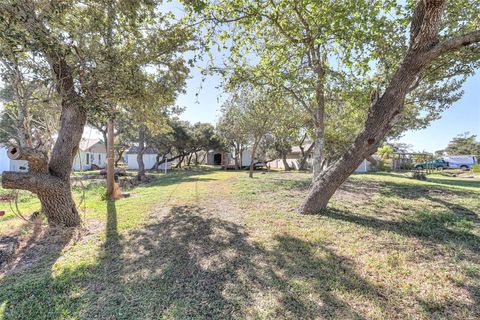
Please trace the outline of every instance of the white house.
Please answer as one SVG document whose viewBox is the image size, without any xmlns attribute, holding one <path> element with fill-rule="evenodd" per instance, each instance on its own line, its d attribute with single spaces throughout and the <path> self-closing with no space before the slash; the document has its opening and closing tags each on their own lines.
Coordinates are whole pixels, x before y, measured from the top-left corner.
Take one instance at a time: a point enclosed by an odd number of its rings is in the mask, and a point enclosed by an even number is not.
<svg viewBox="0 0 480 320">
<path fill-rule="evenodd" d="M 286 156 L 286 160 L 291 169 L 298 170 L 302 156 L 301 150 L 298 146 L 294 146 L 291 150 Z M 373 169 L 373 165 L 366 159 L 356 168 L 355 173 L 365 173 L 370 171 Z M 282 159 L 275 159 L 269 163 L 271 168 L 284 169 L 284 164 Z M 313 150 L 307 155 L 306 166 L 307 170 L 312 168 L 312 160 Z M 310 145 L 308 143 L 304 148 L 305 153 L 309 149 Z"/>
<path fill-rule="evenodd" d="M 7 151 L 8 149 L 4 147 L 0 147 L 0 173 L 4 172 L 5 171 L 15 171 L 17 172 L 28 171 L 28 162 L 24 160 L 13 160 L 9 159 L 7 155 Z"/>
<path fill-rule="evenodd" d="M 138 155 L 138 146 L 133 146 L 127 151 L 126 156 L 126 160 L 128 169 L 134 170 L 138 170 L 139 168 L 137 159 Z M 143 156 L 143 160 L 144 164 L 146 170 L 151 169 L 155 165 L 158 152 L 158 150 L 154 148 L 148 148 L 144 152 Z M 166 163 L 162 162 L 159 167 L 160 171 L 165 169 L 165 164 Z M 167 162 L 167 169 L 170 169 L 172 164 L 171 162 Z M 167 157 L 171 156 L 168 153 Z"/>
<path fill-rule="evenodd" d="M 95 167 L 100 168 L 105 168 L 106 164 L 106 150 L 105 145 L 103 141 L 99 139 L 82 139 L 79 146 L 79 151 L 76 156 L 73 163 L 73 170 L 76 171 L 90 170 Z"/>
<path fill-rule="evenodd" d="M 295 146 L 291 148 L 291 150 L 286 156 L 286 161 L 291 169 L 297 170 L 300 168 L 300 164 L 302 156 L 301 147 Z M 276 159 L 270 162 L 269 161 L 270 168 L 285 169 L 285 167 L 282 159 Z M 308 153 L 305 165 L 305 169 L 311 169 L 312 165 L 312 152 Z M 304 153 L 309 149 L 310 145 L 306 145 L 304 148 Z"/>
</svg>

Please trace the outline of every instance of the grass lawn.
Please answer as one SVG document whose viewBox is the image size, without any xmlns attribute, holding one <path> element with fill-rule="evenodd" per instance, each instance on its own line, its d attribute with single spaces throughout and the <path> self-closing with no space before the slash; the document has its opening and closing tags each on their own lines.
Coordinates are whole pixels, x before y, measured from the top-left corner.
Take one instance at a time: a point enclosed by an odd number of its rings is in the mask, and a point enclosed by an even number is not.
<svg viewBox="0 0 480 320">
<path fill-rule="evenodd" d="M 18 257 L 0 271 L 0 319 L 315 319 L 480 319 L 480 180 L 431 175 L 426 183 L 395 174 L 371 174 L 353 175 L 334 196 L 329 209 L 318 215 L 298 215 L 295 210 L 307 191 L 310 175 L 296 172 L 256 174 L 255 179 L 249 179 L 246 172 L 203 170 L 173 172 L 166 176 L 159 175 L 155 182 L 131 190 L 131 197 L 114 202 L 102 201 L 103 187 L 94 183 L 86 186 L 85 225 L 81 230 L 52 231 L 43 225 L 24 223 L 9 211 L 0 221 L 0 235 L 14 235 L 20 238 Z M 35 210 L 39 203 L 33 198 L 23 194 L 20 209 L 25 212 Z M 76 198 L 83 195 L 77 187 Z"/>
</svg>

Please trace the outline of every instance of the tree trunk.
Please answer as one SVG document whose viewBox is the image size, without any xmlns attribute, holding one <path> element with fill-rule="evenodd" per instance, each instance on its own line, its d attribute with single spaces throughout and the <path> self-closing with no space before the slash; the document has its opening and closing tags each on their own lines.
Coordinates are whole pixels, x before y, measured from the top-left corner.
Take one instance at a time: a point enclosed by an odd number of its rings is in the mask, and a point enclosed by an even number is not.
<svg viewBox="0 0 480 320">
<path fill-rule="evenodd" d="M 142 180 L 145 176 L 145 167 L 143 159 L 143 157 L 145 150 L 145 141 L 146 129 L 143 125 L 139 130 L 139 146 L 138 150 L 137 159 L 138 167 L 139 167 L 137 176 L 138 180 Z"/>
<path fill-rule="evenodd" d="M 182 166 L 182 162 L 184 161 L 185 155 L 181 155 L 180 158 L 179 162 L 177 163 L 176 168 L 181 168 Z"/>
<path fill-rule="evenodd" d="M 194 157 L 195 155 L 194 161 L 194 163 L 197 167 L 199 164 L 198 157 L 198 153 L 196 152 L 194 152 Z"/>
<path fill-rule="evenodd" d="M 379 165 L 377 160 L 370 155 L 371 156 L 367 156 L 366 159 L 366 160 L 370 162 L 373 166 L 378 167 L 378 165 Z"/>
<path fill-rule="evenodd" d="M 236 144 L 235 146 L 234 144 L 235 155 L 235 159 L 234 157 L 235 163 L 235 168 L 237 171 L 240 167 L 239 162 L 240 148 L 238 144 Z"/>
<path fill-rule="evenodd" d="M 118 164 L 121 159 L 122 159 L 123 155 L 123 154 L 125 150 L 120 150 L 118 151 L 117 152 L 117 157 L 114 164 L 115 164 L 115 167 L 118 167 Z"/>
<path fill-rule="evenodd" d="M 366 158 L 374 153 L 385 136 L 398 121 L 404 108 L 405 95 L 411 90 L 412 86 L 418 78 L 422 70 L 440 56 L 444 54 L 480 41 L 480 30 L 450 39 L 439 42 L 438 38 L 445 1 L 430 2 L 426 7 L 424 1 L 418 1 L 412 18 L 410 46 L 402 62 L 393 76 L 381 98 L 377 89 L 372 94 L 372 104 L 363 128 L 350 148 L 336 161 L 319 175 L 315 180 L 309 193 L 299 209 L 303 213 L 315 213 L 327 206 L 328 202 L 337 189 L 358 166 Z"/>
<path fill-rule="evenodd" d="M 207 157 L 208 153 L 209 152 L 204 152 L 202 155 L 202 157 L 200 161 L 200 164 L 204 164 L 205 162 L 205 158 Z"/>
<path fill-rule="evenodd" d="M 22 17 L 19 21 L 28 31 L 32 46 L 45 55 L 54 76 L 56 89 L 61 100 L 61 108 L 60 127 L 57 138 L 52 150 L 50 161 L 42 160 L 42 156 L 35 156 L 26 152 L 26 159 L 29 163 L 29 172 L 25 173 L 13 172 L 4 172 L 2 176 L 2 187 L 9 189 L 18 189 L 27 190 L 37 194 L 41 201 L 42 211 L 46 216 L 50 225 L 59 225 L 69 227 L 74 227 L 80 225 L 80 218 L 71 194 L 70 175 L 74 159 L 77 154 L 79 145 L 86 121 L 85 99 L 81 95 L 77 94 L 74 74 L 71 67 L 68 63 L 66 56 L 69 50 L 54 37 L 50 37 L 49 29 L 43 23 L 35 11 L 35 7 L 28 1 L 20 1 L 13 7 L 6 6 L 1 10 L 14 8 L 15 17 Z M 21 157 L 25 150 L 19 150 Z M 48 39 L 48 41 L 42 41 L 37 39 Z"/>
<path fill-rule="evenodd" d="M 243 167 L 243 155 L 244 147 L 242 144 L 239 149 L 239 155 L 240 169 L 243 169 L 244 165 Z"/>
<path fill-rule="evenodd" d="M 69 183 L 64 183 L 55 188 L 51 188 L 49 192 L 44 191 L 37 194 L 41 204 L 41 211 L 46 215 L 49 225 L 56 225 L 72 227 L 80 225 L 80 218 L 75 204 L 73 200 Z"/>
<path fill-rule="evenodd" d="M 2 187 L 6 189 L 18 189 L 27 190 L 37 195 L 41 204 L 41 210 L 45 215 L 50 226 L 56 226 L 75 227 L 79 225 L 81 220 L 72 197 L 71 188 L 69 179 L 65 180 L 54 176 L 48 173 L 34 172 L 29 172 L 25 173 L 19 172 L 4 172 L 2 176 Z"/>
<path fill-rule="evenodd" d="M 254 159 L 256 152 L 257 147 L 259 142 L 259 139 L 255 139 L 254 144 L 252 150 L 251 158 L 250 162 L 249 175 L 250 178 L 253 178 L 254 163 Z"/>
<path fill-rule="evenodd" d="M 97 128 L 101 133 L 103 138 L 105 148 L 108 154 L 108 151 L 108 123 L 107 125 L 107 130 L 100 130 Z"/>
<path fill-rule="evenodd" d="M 18 150 L 14 156 L 17 159 L 27 160 L 29 164 L 29 172 L 25 173 L 13 172 L 4 172 L 2 176 L 2 186 L 7 189 L 18 189 L 27 190 L 37 195 L 41 202 L 41 209 L 47 218 L 49 225 L 72 227 L 80 226 L 80 218 L 71 194 L 70 177 L 73 161 L 77 153 L 86 120 L 86 114 L 80 102 L 80 98 L 76 95 L 69 65 L 60 57 L 56 56 L 51 59 L 51 66 L 56 76 L 60 93 L 62 97 L 61 108 L 60 129 L 48 163 L 45 157 L 26 148 Z"/>
<path fill-rule="evenodd" d="M 156 157 L 155 162 L 151 169 L 152 170 L 158 170 L 158 169 L 160 165 L 160 156 L 161 158 L 160 154 L 157 154 Z"/>
<path fill-rule="evenodd" d="M 191 160 L 193 156 L 193 153 L 191 153 L 188 155 L 187 162 L 187 163 L 188 168 L 191 164 Z"/>
<path fill-rule="evenodd" d="M 314 144 L 311 144 L 307 150 L 305 152 L 303 146 L 300 146 L 300 148 L 302 155 L 299 166 L 299 170 L 306 170 L 306 165 L 308 157 L 314 147 Z"/>
<path fill-rule="evenodd" d="M 286 157 L 286 153 L 284 152 L 282 152 L 282 159 L 284 167 L 285 172 L 286 171 L 290 171 L 291 169 L 287 161 Z"/>
<path fill-rule="evenodd" d="M 114 158 L 114 124 L 113 119 L 109 119 L 107 127 L 108 134 L 106 138 L 107 138 L 107 180 L 107 198 L 110 200 L 115 200 L 115 181 Z"/>
<path fill-rule="evenodd" d="M 324 145 L 324 130 L 323 126 L 321 127 L 317 127 L 315 130 L 315 140 L 313 150 L 312 160 L 313 174 L 313 181 L 317 180 L 316 179 L 322 171 L 322 157 Z"/>
</svg>

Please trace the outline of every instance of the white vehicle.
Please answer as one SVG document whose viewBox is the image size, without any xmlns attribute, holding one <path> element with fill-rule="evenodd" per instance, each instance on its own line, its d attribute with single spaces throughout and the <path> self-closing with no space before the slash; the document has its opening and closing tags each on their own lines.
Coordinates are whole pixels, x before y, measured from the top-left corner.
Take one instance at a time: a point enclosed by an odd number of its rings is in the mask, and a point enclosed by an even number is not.
<svg viewBox="0 0 480 320">
<path fill-rule="evenodd" d="M 459 168 L 464 170 L 468 170 L 472 168 L 472 166 L 477 164 L 478 162 L 477 158 L 473 155 L 451 155 L 447 156 L 443 156 L 442 159 L 446 162 L 448 163 L 448 167 L 451 168 Z"/>
</svg>

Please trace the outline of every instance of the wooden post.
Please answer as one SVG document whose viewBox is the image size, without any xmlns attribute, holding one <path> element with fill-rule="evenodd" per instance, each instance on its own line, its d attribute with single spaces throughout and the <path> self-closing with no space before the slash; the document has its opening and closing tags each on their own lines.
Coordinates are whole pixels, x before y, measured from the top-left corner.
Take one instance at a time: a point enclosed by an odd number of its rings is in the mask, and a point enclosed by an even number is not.
<svg viewBox="0 0 480 320">
<path fill-rule="evenodd" d="M 115 199 L 115 194 L 114 165 L 114 126 L 113 119 L 109 119 L 107 127 L 107 162 L 107 197 L 110 201 Z"/>
</svg>

